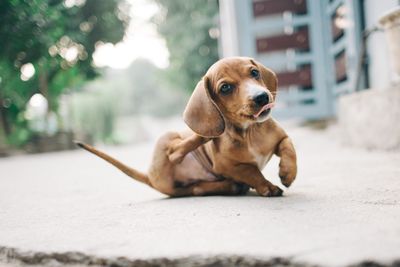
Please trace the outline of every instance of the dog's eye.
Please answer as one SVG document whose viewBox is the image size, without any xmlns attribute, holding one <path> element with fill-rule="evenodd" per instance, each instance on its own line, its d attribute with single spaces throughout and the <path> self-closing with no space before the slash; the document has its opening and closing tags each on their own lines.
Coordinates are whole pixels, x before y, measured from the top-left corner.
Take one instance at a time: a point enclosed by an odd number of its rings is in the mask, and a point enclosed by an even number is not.
<svg viewBox="0 0 400 267">
<path fill-rule="evenodd" d="M 253 78 L 258 79 L 259 79 L 260 75 L 259 71 L 255 69 L 252 69 L 250 73 Z"/>
<path fill-rule="evenodd" d="M 222 84 L 220 88 L 220 92 L 223 94 L 228 94 L 232 92 L 234 88 L 234 86 L 230 84 L 225 83 L 223 84 Z"/>
</svg>

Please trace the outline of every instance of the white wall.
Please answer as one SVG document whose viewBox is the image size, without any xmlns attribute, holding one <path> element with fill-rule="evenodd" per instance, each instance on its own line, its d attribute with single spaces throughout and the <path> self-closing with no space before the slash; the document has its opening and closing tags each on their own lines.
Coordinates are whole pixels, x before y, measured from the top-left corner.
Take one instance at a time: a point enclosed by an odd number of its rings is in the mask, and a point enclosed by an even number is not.
<svg viewBox="0 0 400 267">
<path fill-rule="evenodd" d="M 220 46 L 220 56 L 223 57 L 235 56 L 239 55 L 239 48 L 238 31 L 236 21 L 236 14 L 235 5 L 232 0 L 219 0 L 220 9 L 219 7 L 220 17 L 220 22 L 221 34 L 219 42 Z"/>
<path fill-rule="evenodd" d="M 388 52 L 385 36 L 383 32 L 375 32 L 370 37 L 367 43 L 369 59 L 369 79 L 371 88 L 382 89 L 389 87 L 393 76 L 392 71 L 391 64 Z M 369 29 L 375 26 L 378 22 L 380 17 L 399 5 L 399 0 L 365 0 L 364 4 L 365 12 L 366 28 Z"/>
</svg>

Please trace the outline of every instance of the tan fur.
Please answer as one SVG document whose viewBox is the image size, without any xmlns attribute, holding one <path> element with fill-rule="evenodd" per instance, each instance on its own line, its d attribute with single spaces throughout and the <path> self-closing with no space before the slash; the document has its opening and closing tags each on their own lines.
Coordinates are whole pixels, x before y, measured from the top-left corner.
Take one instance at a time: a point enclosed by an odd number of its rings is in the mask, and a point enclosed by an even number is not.
<svg viewBox="0 0 400 267">
<path fill-rule="evenodd" d="M 268 94 L 270 103 L 275 100 L 277 85 L 276 74 L 251 58 L 236 57 L 223 59 L 215 63 L 207 72 L 195 89 L 184 113 L 184 120 L 193 131 L 167 133 L 158 140 L 154 153 L 151 166 L 147 175 L 130 168 L 107 155 L 87 145 L 81 144 L 82 147 L 106 160 L 133 178 L 140 181 L 165 194 L 176 197 L 183 196 L 224 194 L 229 195 L 243 194 L 253 187 L 261 196 L 282 196 L 282 190 L 264 177 L 260 169 L 264 167 L 273 154 L 280 156 L 279 173 L 283 186 L 290 186 L 294 180 L 297 172 L 296 155 L 293 145 L 286 133 L 272 117 L 266 111 L 261 117 L 254 117 L 261 109 L 254 102 L 251 96 L 252 92 L 264 91 Z M 234 90 L 228 95 L 221 94 L 221 86 L 224 82 L 234 85 Z M 250 75 L 250 71 L 255 69 L 260 72 L 260 76 L 256 78 Z"/>
</svg>

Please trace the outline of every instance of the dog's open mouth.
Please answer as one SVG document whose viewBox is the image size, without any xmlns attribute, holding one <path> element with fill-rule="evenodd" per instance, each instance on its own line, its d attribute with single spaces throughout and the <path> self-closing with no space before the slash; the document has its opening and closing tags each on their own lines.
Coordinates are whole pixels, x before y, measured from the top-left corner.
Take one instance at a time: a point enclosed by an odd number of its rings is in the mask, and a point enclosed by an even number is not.
<svg viewBox="0 0 400 267">
<path fill-rule="evenodd" d="M 253 115 L 253 118 L 257 119 L 257 118 L 265 116 L 269 114 L 271 110 L 275 105 L 275 103 L 271 102 L 273 103 L 269 103 L 261 108 L 257 113 Z"/>
</svg>

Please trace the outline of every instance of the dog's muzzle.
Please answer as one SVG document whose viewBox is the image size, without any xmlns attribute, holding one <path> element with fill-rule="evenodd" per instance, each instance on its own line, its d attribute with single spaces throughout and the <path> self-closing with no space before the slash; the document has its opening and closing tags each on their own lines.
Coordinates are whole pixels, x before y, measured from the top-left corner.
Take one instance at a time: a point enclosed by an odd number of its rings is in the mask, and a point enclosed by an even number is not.
<svg viewBox="0 0 400 267">
<path fill-rule="evenodd" d="M 253 96 L 253 100 L 257 107 L 262 107 L 269 103 L 269 98 L 268 94 L 264 91 L 263 91 Z"/>
<path fill-rule="evenodd" d="M 253 118 L 257 119 L 258 118 L 265 115 L 265 116 L 269 114 L 271 110 L 272 106 L 273 108 L 275 104 L 273 103 L 269 103 L 270 99 L 268 94 L 264 91 L 257 94 L 252 98 L 254 103 L 257 108 L 259 108 L 257 112 L 253 115 Z"/>
</svg>

